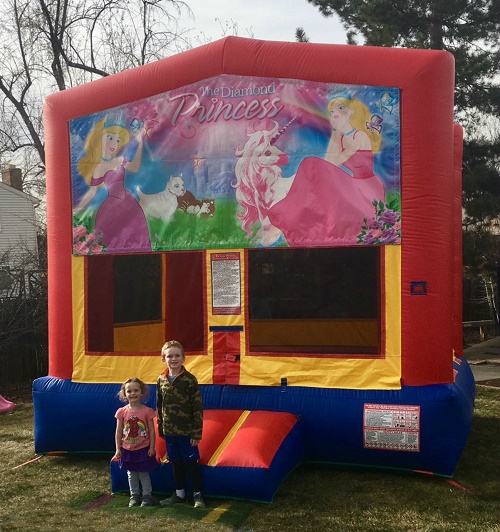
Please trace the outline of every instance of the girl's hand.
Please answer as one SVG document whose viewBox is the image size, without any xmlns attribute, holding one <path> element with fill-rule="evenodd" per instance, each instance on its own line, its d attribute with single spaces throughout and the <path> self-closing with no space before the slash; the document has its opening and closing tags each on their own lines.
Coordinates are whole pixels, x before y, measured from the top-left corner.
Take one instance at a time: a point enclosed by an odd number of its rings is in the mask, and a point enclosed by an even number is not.
<svg viewBox="0 0 500 532">
<path fill-rule="evenodd" d="M 112 459 L 112 461 L 116 461 L 122 458 L 122 454 L 121 450 L 117 450 L 115 453 L 115 454 Z"/>
<path fill-rule="evenodd" d="M 148 456 L 151 457 L 156 456 L 156 450 L 151 448 L 148 451 Z"/>
</svg>

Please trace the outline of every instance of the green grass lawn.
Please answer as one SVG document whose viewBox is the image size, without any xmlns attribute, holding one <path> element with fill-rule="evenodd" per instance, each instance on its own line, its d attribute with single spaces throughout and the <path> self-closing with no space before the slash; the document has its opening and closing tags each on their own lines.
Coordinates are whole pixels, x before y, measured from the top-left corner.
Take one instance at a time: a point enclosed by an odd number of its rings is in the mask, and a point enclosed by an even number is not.
<svg viewBox="0 0 500 532">
<path fill-rule="evenodd" d="M 247 532 L 320 531 L 362 532 L 369 531 L 423 531 L 500 532 L 500 389 L 478 386 L 475 417 L 471 434 L 452 481 L 445 478 L 364 468 L 343 469 L 338 467 L 304 465 L 293 472 L 280 487 L 272 505 L 209 498 L 207 510 L 195 510 L 190 506 L 140 508 L 128 509 L 128 495 L 110 496 L 109 456 L 92 455 L 44 456 L 34 460 L 33 437 L 33 409 L 31 404 L 19 404 L 11 414 L 0 414 L 0 531 L 46 532 L 61 531 L 111 532 L 172 530 L 176 532 L 193 531 L 243 531 Z"/>
</svg>

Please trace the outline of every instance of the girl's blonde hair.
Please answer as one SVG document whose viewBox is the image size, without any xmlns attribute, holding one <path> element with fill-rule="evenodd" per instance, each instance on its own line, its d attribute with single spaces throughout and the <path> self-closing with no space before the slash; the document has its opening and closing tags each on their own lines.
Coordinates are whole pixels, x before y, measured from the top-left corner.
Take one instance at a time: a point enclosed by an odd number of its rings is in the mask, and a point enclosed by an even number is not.
<svg viewBox="0 0 500 532">
<path fill-rule="evenodd" d="M 147 397 L 149 391 L 149 387 L 143 381 L 136 377 L 132 377 L 125 381 L 121 386 L 120 390 L 118 394 L 119 399 L 123 402 L 128 402 L 125 393 L 125 388 L 127 384 L 132 383 L 136 383 L 139 385 L 143 398 Z"/>
<path fill-rule="evenodd" d="M 181 350 L 182 355 L 185 356 L 184 349 L 181 343 L 175 340 L 171 340 L 166 342 L 163 346 L 161 350 L 161 357 L 163 361 L 165 358 L 165 352 L 168 348 L 175 347 Z"/>
<path fill-rule="evenodd" d="M 120 125 L 112 124 L 107 125 L 107 119 L 105 118 L 95 124 L 94 128 L 90 132 L 87 137 L 85 144 L 85 154 L 78 162 L 78 171 L 84 178 L 87 184 L 90 185 L 96 166 L 101 162 L 102 152 L 102 138 L 105 133 L 117 134 L 121 137 L 122 142 L 117 151 L 117 153 L 130 141 L 130 135 L 129 131 Z"/>
<path fill-rule="evenodd" d="M 354 111 L 349 121 L 352 127 L 359 131 L 362 131 L 368 135 L 373 153 L 377 153 L 380 149 L 382 138 L 381 134 L 376 129 L 370 130 L 367 128 L 366 124 L 370 122 L 372 115 L 367 106 L 361 101 L 357 99 L 350 99 L 342 97 L 334 97 L 328 104 L 328 112 L 330 113 L 334 102 L 339 101 L 350 109 Z"/>
</svg>

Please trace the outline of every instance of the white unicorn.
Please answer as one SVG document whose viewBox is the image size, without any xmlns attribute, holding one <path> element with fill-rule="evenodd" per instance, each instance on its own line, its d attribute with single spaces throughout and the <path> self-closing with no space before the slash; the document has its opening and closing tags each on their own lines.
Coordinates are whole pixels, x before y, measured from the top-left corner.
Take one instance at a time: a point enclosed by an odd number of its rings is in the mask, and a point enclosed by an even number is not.
<svg viewBox="0 0 500 532">
<path fill-rule="evenodd" d="M 248 135 L 248 139 L 243 148 L 235 150 L 235 154 L 240 157 L 235 166 L 236 182 L 232 185 L 236 190 L 236 199 L 243 208 L 242 212 L 236 216 L 241 220 L 242 229 L 246 232 L 248 238 L 251 237 L 253 227 L 257 222 L 261 225 L 253 239 L 254 243 L 268 246 L 275 242 L 282 234 L 280 230 L 271 224 L 267 212 L 271 206 L 285 197 L 293 181 L 293 177 L 283 178 L 281 167 L 288 163 L 288 155 L 275 146 L 274 143 L 296 117 L 280 130 L 277 121 L 271 130 L 265 130 L 257 131 Z"/>
</svg>

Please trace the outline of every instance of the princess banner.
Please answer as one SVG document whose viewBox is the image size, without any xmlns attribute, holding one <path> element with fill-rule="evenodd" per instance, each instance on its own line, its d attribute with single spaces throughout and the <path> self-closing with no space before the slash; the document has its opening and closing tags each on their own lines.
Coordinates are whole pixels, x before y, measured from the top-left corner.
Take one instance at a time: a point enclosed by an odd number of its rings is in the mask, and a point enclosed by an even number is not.
<svg viewBox="0 0 500 532">
<path fill-rule="evenodd" d="M 323 247 L 401 244 L 400 183 L 400 94 L 397 88 L 330 84 L 299 80 L 223 75 L 70 121 L 72 172 L 74 255 L 134 253 L 155 251 L 271 247 Z"/>
</svg>

